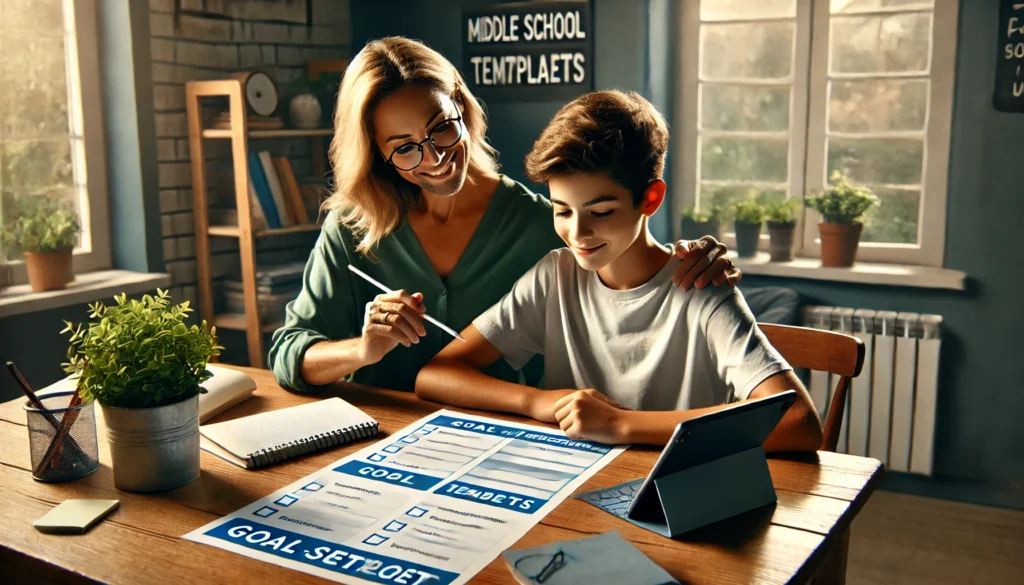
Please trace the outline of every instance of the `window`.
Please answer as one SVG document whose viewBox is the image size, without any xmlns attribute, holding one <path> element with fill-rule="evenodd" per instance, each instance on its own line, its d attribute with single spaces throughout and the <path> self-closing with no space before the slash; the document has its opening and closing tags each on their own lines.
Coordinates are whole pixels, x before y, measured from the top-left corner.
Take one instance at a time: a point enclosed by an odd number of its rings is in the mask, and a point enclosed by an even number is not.
<svg viewBox="0 0 1024 585">
<path fill-rule="evenodd" d="M 868 186 L 881 200 L 866 216 L 859 259 L 941 266 L 944 246 L 946 174 L 948 161 L 957 14 L 957 0 L 702 0 L 685 4 L 682 13 L 682 92 L 679 117 L 683 143 L 675 161 L 682 180 L 675 199 L 681 207 L 725 205 L 752 192 L 764 200 L 803 196 L 821 190 L 833 170 L 843 171 L 855 182 Z M 818 213 L 805 209 L 797 243 L 798 255 L 818 255 Z"/>
<path fill-rule="evenodd" d="M 82 232 L 74 257 L 75 272 L 109 268 L 111 263 L 109 226 L 98 68 L 96 0 L 0 0 L 0 112 L 0 215 L 6 223 L 17 211 L 18 198 L 36 195 L 49 195 L 65 201 L 77 211 Z M 28 281 L 19 251 L 0 251 L 10 260 L 13 283 Z"/>
</svg>

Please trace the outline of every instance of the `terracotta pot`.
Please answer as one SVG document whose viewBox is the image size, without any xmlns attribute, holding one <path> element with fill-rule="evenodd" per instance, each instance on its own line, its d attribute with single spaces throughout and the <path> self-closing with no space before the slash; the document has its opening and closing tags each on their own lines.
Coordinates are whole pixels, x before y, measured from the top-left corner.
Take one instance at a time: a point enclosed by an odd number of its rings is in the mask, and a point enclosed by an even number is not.
<svg viewBox="0 0 1024 585">
<path fill-rule="evenodd" d="M 740 257 L 752 257 L 756 255 L 758 248 L 761 229 L 761 223 L 752 223 L 742 222 L 738 220 L 734 222 L 737 247 L 737 255 Z"/>
<path fill-rule="evenodd" d="M 770 241 L 770 258 L 772 262 L 788 262 L 793 260 L 793 239 L 795 228 L 795 222 L 782 222 L 770 221 L 767 222 Z"/>
<path fill-rule="evenodd" d="M 820 223 L 819 228 L 821 243 L 821 253 L 822 265 L 826 267 L 851 267 L 854 263 L 863 227 L 863 223 L 845 224 L 836 224 Z"/>
<path fill-rule="evenodd" d="M 696 240 L 705 235 L 709 235 L 720 241 L 719 228 L 718 222 L 714 220 L 710 220 L 703 222 L 697 222 L 687 217 L 683 217 L 681 224 L 681 238 L 688 240 Z"/>
<path fill-rule="evenodd" d="M 39 292 L 62 289 L 74 279 L 72 268 L 72 250 L 42 253 L 23 252 L 26 262 L 26 268 L 29 282 L 33 292 Z"/>
</svg>

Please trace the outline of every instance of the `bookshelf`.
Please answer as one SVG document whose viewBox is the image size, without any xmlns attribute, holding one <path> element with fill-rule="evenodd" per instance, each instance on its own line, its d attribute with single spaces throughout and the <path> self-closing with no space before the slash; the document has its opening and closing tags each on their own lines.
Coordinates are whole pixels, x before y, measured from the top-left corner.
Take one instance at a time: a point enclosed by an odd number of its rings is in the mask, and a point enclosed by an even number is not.
<svg viewBox="0 0 1024 585">
<path fill-rule="evenodd" d="M 260 315 L 257 295 L 255 239 L 265 238 L 320 230 L 316 222 L 274 229 L 256 229 L 250 204 L 248 159 L 250 139 L 310 139 L 315 176 L 322 177 L 326 175 L 327 164 L 323 140 L 333 135 L 331 128 L 307 130 L 293 129 L 249 130 L 246 125 L 246 111 L 241 80 L 233 79 L 206 81 L 191 81 L 186 84 L 186 109 L 192 174 L 196 256 L 198 279 L 197 284 L 200 316 L 218 328 L 245 331 L 249 360 L 252 367 L 265 368 L 263 335 L 281 326 L 280 322 L 264 323 Z M 238 225 L 210 225 L 210 216 L 204 146 L 204 140 L 230 140 L 233 172 Z M 236 238 L 239 242 L 239 249 L 245 313 L 215 314 L 211 264 L 210 237 Z M 200 100 L 207 98 L 227 98 L 231 129 L 204 128 Z"/>
</svg>

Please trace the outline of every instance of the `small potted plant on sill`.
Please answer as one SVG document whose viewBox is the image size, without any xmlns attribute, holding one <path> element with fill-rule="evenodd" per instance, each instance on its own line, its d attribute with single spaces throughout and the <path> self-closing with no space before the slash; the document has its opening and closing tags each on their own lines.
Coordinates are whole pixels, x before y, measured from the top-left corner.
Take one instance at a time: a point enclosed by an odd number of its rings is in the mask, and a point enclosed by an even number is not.
<svg viewBox="0 0 1024 585">
<path fill-rule="evenodd" d="M 742 257 L 754 257 L 757 252 L 762 224 L 764 220 L 764 208 L 757 200 L 752 192 L 745 198 L 733 204 L 732 209 L 732 214 L 735 219 L 734 223 L 737 247 L 737 256 Z"/>
<path fill-rule="evenodd" d="M 794 233 L 796 224 L 795 217 L 795 209 L 799 204 L 798 200 L 793 198 L 767 203 L 765 207 L 765 213 L 769 236 L 770 261 L 775 262 L 787 262 L 793 260 L 793 251 Z"/>
<path fill-rule="evenodd" d="M 75 212 L 70 205 L 52 196 L 31 195 L 18 198 L 14 217 L 0 229 L 1 248 L 21 251 L 25 258 L 27 275 L 33 292 L 63 289 L 74 279 L 72 267 L 72 252 L 76 245 L 81 230 Z"/>
<path fill-rule="evenodd" d="M 681 238 L 689 240 L 694 240 L 709 234 L 717 240 L 721 240 L 720 233 L 721 226 L 728 218 L 729 207 L 723 203 L 727 194 L 724 189 L 720 189 L 711 196 L 707 210 L 692 208 L 688 208 L 682 212 L 681 229 Z"/>
<path fill-rule="evenodd" d="M 207 329 L 206 322 L 189 326 L 184 322 L 191 311 L 188 301 L 172 307 L 168 292 L 158 290 L 156 296 L 144 295 L 141 300 L 128 300 L 124 294 L 115 297 L 116 305 L 108 306 L 98 302 L 90 306 L 90 321 L 85 328 L 66 322 L 67 327 L 61 332 L 71 334 L 64 371 L 78 376 L 78 391 L 84 400 L 95 399 L 100 403 L 107 429 L 116 488 L 134 492 L 151 492 L 169 490 L 188 484 L 200 475 L 200 460 L 198 395 L 206 392 L 200 385 L 213 375 L 206 369 L 209 359 L 220 354 L 215 328 Z"/>
<path fill-rule="evenodd" d="M 821 214 L 825 220 L 819 225 L 822 265 L 828 267 L 849 267 L 854 264 L 863 225 L 859 220 L 871 207 L 878 204 L 878 198 L 865 188 L 851 184 L 846 176 L 838 171 L 834 171 L 830 177 L 830 186 L 817 197 L 807 199 L 807 205 Z"/>
</svg>

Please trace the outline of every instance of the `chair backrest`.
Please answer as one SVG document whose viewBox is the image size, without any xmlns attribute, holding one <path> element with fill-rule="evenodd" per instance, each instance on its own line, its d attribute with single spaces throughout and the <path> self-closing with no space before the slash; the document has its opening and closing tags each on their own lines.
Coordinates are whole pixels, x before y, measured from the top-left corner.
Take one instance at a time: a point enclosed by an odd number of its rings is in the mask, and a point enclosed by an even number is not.
<svg viewBox="0 0 1024 585">
<path fill-rule="evenodd" d="M 836 332 L 800 327 L 760 323 L 758 325 L 771 344 L 792 367 L 828 372 L 840 377 L 829 406 L 825 422 L 821 450 L 835 451 L 841 429 L 847 394 L 852 378 L 860 374 L 864 362 L 865 350 L 863 342 L 854 336 Z"/>
</svg>

